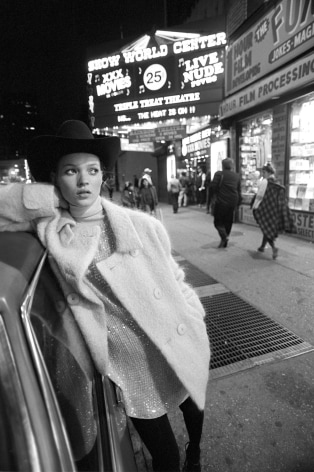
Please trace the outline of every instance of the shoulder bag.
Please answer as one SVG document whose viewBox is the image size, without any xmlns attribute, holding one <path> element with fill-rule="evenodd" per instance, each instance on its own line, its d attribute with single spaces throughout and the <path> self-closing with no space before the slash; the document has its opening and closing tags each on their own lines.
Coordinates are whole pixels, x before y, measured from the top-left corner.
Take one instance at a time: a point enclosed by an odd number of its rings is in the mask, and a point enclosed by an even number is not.
<svg viewBox="0 0 314 472">
<path fill-rule="evenodd" d="M 214 216 L 216 203 L 217 203 L 217 199 L 219 191 L 220 188 L 223 180 L 223 175 L 222 173 L 220 179 L 219 184 L 217 190 L 213 196 L 212 196 L 210 204 L 210 212 L 212 216 Z"/>
</svg>

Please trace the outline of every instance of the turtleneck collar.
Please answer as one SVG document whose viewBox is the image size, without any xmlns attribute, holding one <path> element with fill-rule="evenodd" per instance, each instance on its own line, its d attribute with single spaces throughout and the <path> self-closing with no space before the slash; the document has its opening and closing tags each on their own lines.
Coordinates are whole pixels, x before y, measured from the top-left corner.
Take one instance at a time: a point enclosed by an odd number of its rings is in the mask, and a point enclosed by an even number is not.
<svg viewBox="0 0 314 472">
<path fill-rule="evenodd" d="M 102 218 L 103 216 L 103 209 L 100 196 L 99 196 L 91 206 L 87 207 L 82 207 L 74 206 L 70 204 L 69 209 L 69 211 L 72 217 L 77 221 L 96 221 Z"/>
</svg>

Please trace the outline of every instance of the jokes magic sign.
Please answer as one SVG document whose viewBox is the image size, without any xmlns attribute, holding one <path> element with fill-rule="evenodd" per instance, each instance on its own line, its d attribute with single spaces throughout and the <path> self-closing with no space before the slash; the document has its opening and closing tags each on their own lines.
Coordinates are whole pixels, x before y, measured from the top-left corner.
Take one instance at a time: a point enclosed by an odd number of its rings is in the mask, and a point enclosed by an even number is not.
<svg viewBox="0 0 314 472">
<path fill-rule="evenodd" d="M 255 25 L 228 47 L 226 61 L 225 90 L 226 96 L 230 95 L 270 73 L 299 56 L 314 46 L 314 0 L 284 0 L 277 3 L 275 7 L 258 21 Z"/>
</svg>

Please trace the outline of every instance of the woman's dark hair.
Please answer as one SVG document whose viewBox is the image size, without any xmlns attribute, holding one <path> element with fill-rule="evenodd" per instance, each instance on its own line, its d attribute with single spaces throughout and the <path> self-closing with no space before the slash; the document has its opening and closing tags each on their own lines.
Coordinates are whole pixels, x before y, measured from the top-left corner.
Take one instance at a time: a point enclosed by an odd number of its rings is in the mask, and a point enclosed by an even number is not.
<svg viewBox="0 0 314 472">
<path fill-rule="evenodd" d="M 149 181 L 147 180 L 149 179 L 143 178 L 141 180 L 140 187 L 141 189 L 144 188 L 144 182 L 146 181 L 148 183 L 148 187 L 151 187 L 151 185 Z"/>
<path fill-rule="evenodd" d="M 226 158 L 222 160 L 222 166 L 223 170 L 232 170 L 233 166 L 233 159 L 230 158 Z"/>
<path fill-rule="evenodd" d="M 270 174 L 275 174 L 275 169 L 272 165 L 271 163 L 269 163 L 265 164 L 262 168 L 262 170 L 268 172 Z"/>
</svg>

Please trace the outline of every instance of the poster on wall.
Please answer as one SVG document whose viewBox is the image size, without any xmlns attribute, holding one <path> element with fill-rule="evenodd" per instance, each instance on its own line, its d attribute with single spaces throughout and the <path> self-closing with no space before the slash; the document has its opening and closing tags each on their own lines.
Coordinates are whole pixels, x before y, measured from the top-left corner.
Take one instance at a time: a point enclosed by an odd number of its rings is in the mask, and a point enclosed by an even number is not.
<svg viewBox="0 0 314 472">
<path fill-rule="evenodd" d="M 225 96 L 230 95 L 270 73 L 314 47 L 314 15 L 313 2 L 308 0 L 282 0 L 269 12 L 265 15 L 240 37 L 228 46 L 226 61 L 225 88 Z"/>
<path fill-rule="evenodd" d="M 284 176 L 285 168 L 286 151 L 287 133 L 287 105 L 285 104 L 273 108 L 272 135 L 272 162 L 276 170 L 276 175 L 280 183 L 284 186 L 285 174 Z"/>
<path fill-rule="evenodd" d="M 292 209 L 292 212 L 297 229 L 297 235 L 304 239 L 310 240 L 310 241 L 314 242 L 314 213 L 303 212 L 299 211 L 293 211 Z"/>
<path fill-rule="evenodd" d="M 215 172 L 223 170 L 222 169 L 222 160 L 228 157 L 228 143 L 227 139 L 224 139 L 219 141 L 213 142 L 211 144 L 211 160 L 210 158 L 211 166 L 211 177 L 212 179 L 215 173 Z"/>
<path fill-rule="evenodd" d="M 171 178 L 176 176 L 176 161 L 175 156 L 176 155 L 172 154 L 168 156 L 167 157 L 167 182 L 169 182 Z"/>
<path fill-rule="evenodd" d="M 182 155 L 187 159 L 199 159 L 203 157 L 208 159 L 211 145 L 211 133 L 212 131 L 210 127 L 209 127 L 202 130 L 192 134 L 188 136 L 182 140 Z"/>
</svg>

